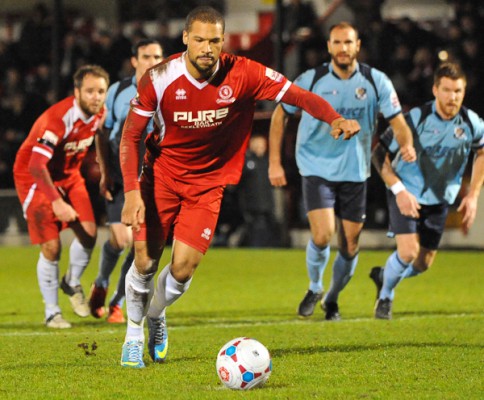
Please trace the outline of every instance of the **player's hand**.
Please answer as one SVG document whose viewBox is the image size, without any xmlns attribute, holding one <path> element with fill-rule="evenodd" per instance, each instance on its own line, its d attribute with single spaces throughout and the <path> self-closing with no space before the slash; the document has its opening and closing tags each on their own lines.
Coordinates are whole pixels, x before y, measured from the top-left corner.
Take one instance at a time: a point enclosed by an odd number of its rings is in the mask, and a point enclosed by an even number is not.
<svg viewBox="0 0 484 400">
<path fill-rule="evenodd" d="M 113 201 L 113 197 L 111 192 L 113 189 L 113 184 L 111 178 L 106 174 L 101 174 L 101 176 L 99 186 L 100 193 L 102 197 L 109 201 Z"/>
<path fill-rule="evenodd" d="M 78 214 L 71 205 L 65 202 L 62 198 L 58 198 L 52 202 L 53 211 L 56 217 L 62 222 L 72 222 L 76 220 L 79 216 Z"/>
<path fill-rule="evenodd" d="M 417 200 L 415 196 L 406 190 L 403 190 L 396 195 L 396 202 L 401 214 L 406 217 L 417 218 L 420 216 L 419 211 L 421 207 Z"/>
<path fill-rule="evenodd" d="M 414 147 L 410 145 L 407 145 L 400 148 L 400 154 L 403 161 L 408 162 L 415 162 L 417 158 L 416 156 L 416 152 Z"/>
<path fill-rule="evenodd" d="M 145 206 L 143 201 L 139 190 L 133 190 L 125 193 L 125 201 L 122 212 L 121 222 L 128 226 L 132 227 L 134 231 L 138 232 L 140 229 L 140 225 L 144 223 L 145 217 Z"/>
<path fill-rule="evenodd" d="M 269 175 L 269 179 L 272 185 L 276 187 L 281 187 L 287 185 L 287 182 L 284 169 L 280 163 L 269 163 L 269 169 L 268 171 Z"/>
<path fill-rule="evenodd" d="M 342 134 L 343 136 L 344 140 L 348 140 L 360 131 L 361 128 L 359 122 L 355 120 L 347 120 L 343 118 L 339 118 L 334 120 L 331 125 L 332 129 L 330 133 L 334 139 L 338 139 Z"/>
<path fill-rule="evenodd" d="M 464 235 L 467 235 L 475 219 L 477 211 L 477 197 L 468 195 L 466 195 L 462 200 L 457 210 L 457 211 L 462 213 L 462 221 L 461 228 Z"/>
</svg>

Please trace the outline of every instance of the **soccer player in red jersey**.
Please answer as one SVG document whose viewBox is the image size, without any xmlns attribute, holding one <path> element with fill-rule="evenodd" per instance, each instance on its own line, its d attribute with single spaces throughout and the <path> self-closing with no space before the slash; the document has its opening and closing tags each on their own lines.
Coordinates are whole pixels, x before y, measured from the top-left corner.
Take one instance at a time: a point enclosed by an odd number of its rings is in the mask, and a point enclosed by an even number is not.
<svg viewBox="0 0 484 400">
<path fill-rule="evenodd" d="M 224 37 L 224 20 L 222 15 L 211 7 L 202 6 L 195 9 L 187 16 L 183 37 L 187 50 L 148 70 L 141 79 L 124 127 L 120 150 L 120 159 L 124 182 L 125 202 L 122 214 L 122 222 L 133 227 L 134 233 L 135 260 L 126 277 L 127 331 L 122 353 L 121 365 L 136 368 L 144 367 L 143 356 L 144 342 L 143 323 L 148 315 L 149 340 L 148 347 L 151 358 L 156 362 L 163 362 L 167 356 L 168 340 L 165 316 L 166 307 L 178 299 L 188 288 L 195 270 L 209 246 L 216 224 L 225 185 L 237 183 L 240 178 L 257 100 L 274 100 L 297 105 L 315 117 L 331 125 L 333 136 L 349 138 L 359 131 L 359 124 L 353 120 L 345 120 L 322 98 L 295 86 L 282 75 L 254 61 L 222 52 Z M 154 277 L 166 240 L 172 228 L 174 236 L 171 262 L 160 273 L 151 298 Z M 156 126 L 146 139 L 146 152 L 141 176 L 138 180 L 138 147 L 141 135 L 152 116 Z"/>
<path fill-rule="evenodd" d="M 15 185 L 27 222 L 31 243 L 40 245 L 40 254 L 37 266 L 38 281 L 45 305 L 45 325 L 50 328 L 68 328 L 72 325 L 63 318 L 58 302 L 59 272 L 59 262 L 61 250 L 60 231 L 69 226 L 74 232 L 76 237 L 70 246 L 68 270 L 61 283 L 61 289 L 69 296 L 74 312 L 81 317 L 88 317 L 89 309 L 80 282 L 81 275 L 87 266 L 96 240 L 96 226 L 93 211 L 84 180 L 80 173 L 81 164 L 104 117 L 104 103 L 109 82 L 109 75 L 103 68 L 93 65 L 87 65 L 78 69 L 74 75 L 74 95 L 64 99 L 49 108 L 35 122 L 28 136 L 18 151 L 14 166 L 14 177 Z"/>
</svg>

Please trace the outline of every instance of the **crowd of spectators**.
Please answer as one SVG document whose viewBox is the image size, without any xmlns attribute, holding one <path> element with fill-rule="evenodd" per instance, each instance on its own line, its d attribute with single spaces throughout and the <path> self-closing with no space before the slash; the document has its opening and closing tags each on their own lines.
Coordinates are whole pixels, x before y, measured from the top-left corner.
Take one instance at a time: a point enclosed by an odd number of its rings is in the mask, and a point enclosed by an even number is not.
<svg viewBox="0 0 484 400">
<path fill-rule="evenodd" d="M 52 85 L 52 42 L 53 12 L 43 3 L 37 3 L 22 22 L 21 30 L 18 40 L 0 39 L 0 188 L 13 188 L 12 167 L 16 152 L 36 118 L 50 105 L 72 92 L 72 75 L 78 66 L 87 63 L 96 63 L 108 70 L 112 83 L 133 73 L 129 60 L 131 44 L 146 36 L 142 22 L 131 21 L 131 36 L 125 36 L 122 21 L 118 26 L 101 29 L 95 22 L 94 17 L 80 12 L 70 13 L 62 17 L 61 38 L 57 78 L 58 86 Z M 453 19 L 442 21 L 414 21 L 406 17 L 395 20 L 383 20 L 379 12 L 373 12 L 364 24 L 358 24 L 362 41 L 360 60 L 386 72 L 393 82 L 405 109 L 431 99 L 432 71 L 441 60 L 457 60 L 469 76 L 465 104 L 484 116 L 484 102 L 480 101 L 479 89 L 483 87 L 484 55 L 484 5 L 474 0 L 450 1 L 454 11 Z M 288 53 L 293 46 L 297 46 L 298 61 L 294 75 L 329 59 L 322 27 L 326 17 L 317 15 L 309 1 L 290 1 L 286 9 L 286 20 L 284 24 L 284 51 Z M 158 19 L 159 31 L 156 38 L 163 44 L 165 56 L 184 50 L 180 36 L 172 37 L 167 34 L 167 19 Z M 383 0 L 363 1 L 380 7 Z M 135 11 L 131 11 L 122 19 L 137 15 Z M 347 1 L 349 7 L 363 2 Z M 363 15 L 360 10 L 354 20 Z M 164 3 L 174 3 L 169 0 Z"/>
</svg>

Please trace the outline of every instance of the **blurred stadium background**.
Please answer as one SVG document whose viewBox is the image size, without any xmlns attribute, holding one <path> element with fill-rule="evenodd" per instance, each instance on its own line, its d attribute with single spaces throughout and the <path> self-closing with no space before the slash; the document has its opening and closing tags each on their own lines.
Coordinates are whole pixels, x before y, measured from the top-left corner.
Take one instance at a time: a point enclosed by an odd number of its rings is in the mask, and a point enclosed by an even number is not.
<svg viewBox="0 0 484 400">
<path fill-rule="evenodd" d="M 129 60 L 131 44 L 145 36 L 157 38 L 163 44 L 165 56 L 184 50 L 181 38 L 185 15 L 195 6 L 208 3 L 223 12 L 226 18 L 226 37 L 225 50 L 252 58 L 285 73 L 290 79 L 294 79 L 299 73 L 329 59 L 325 44 L 329 26 L 342 20 L 353 22 L 359 28 L 363 46 L 359 59 L 384 71 L 392 79 L 405 110 L 431 99 L 432 74 L 435 67 L 441 61 L 452 60 L 460 63 L 469 77 L 465 105 L 484 116 L 484 103 L 481 99 L 484 67 L 484 2 L 477 0 L 316 0 L 309 1 L 287 0 L 48 0 L 39 3 L 29 0 L 2 0 L 0 7 L 0 244 L 29 244 L 26 227 L 13 186 L 12 167 L 16 152 L 36 118 L 49 106 L 70 93 L 72 74 L 79 65 L 95 62 L 107 69 L 113 82 L 130 75 L 132 71 Z M 294 160 L 294 146 L 297 123 L 293 122 L 288 128 L 284 149 L 290 185 L 284 189 L 273 190 L 272 197 L 276 228 L 263 234 L 275 236 L 270 245 L 280 247 L 304 247 L 309 234 L 307 222 L 301 209 L 299 179 Z M 244 223 L 243 190 L 247 187 L 262 193 L 268 181 L 258 181 L 247 185 L 227 189 L 214 246 L 241 246 L 252 245 L 243 239 L 251 229 L 260 229 Z M 369 181 L 368 218 L 361 242 L 363 248 L 391 248 L 395 243 L 386 237 L 387 216 L 383 184 L 374 173 Z M 469 235 L 465 238 L 459 231 L 459 216 L 453 207 L 442 243 L 443 248 L 484 248 L 484 196 L 481 196 L 477 220 Z M 97 190 L 99 174 L 93 149 L 83 166 L 100 227 L 104 226 L 104 207 Z M 254 135 L 267 136 L 272 104 L 261 103 L 254 124 Z M 382 119 L 380 131 L 386 127 Z M 100 237 L 106 233 L 101 228 Z"/>
</svg>

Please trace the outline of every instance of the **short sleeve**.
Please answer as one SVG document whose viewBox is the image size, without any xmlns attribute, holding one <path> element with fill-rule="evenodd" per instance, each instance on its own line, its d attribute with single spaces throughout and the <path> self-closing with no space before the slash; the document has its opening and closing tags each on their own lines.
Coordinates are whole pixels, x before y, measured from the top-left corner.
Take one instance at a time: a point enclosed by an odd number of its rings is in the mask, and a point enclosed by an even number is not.
<svg viewBox="0 0 484 400">
<path fill-rule="evenodd" d="M 375 83 L 377 87 L 379 99 L 379 110 L 385 119 L 389 120 L 393 118 L 402 112 L 401 105 L 397 94 L 394 88 L 393 84 L 386 74 L 378 70 L 372 69 L 372 73 Z"/>
</svg>

